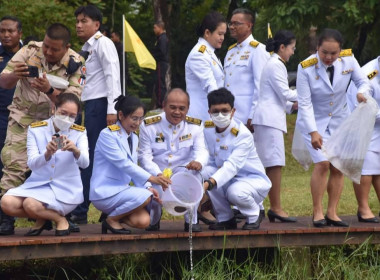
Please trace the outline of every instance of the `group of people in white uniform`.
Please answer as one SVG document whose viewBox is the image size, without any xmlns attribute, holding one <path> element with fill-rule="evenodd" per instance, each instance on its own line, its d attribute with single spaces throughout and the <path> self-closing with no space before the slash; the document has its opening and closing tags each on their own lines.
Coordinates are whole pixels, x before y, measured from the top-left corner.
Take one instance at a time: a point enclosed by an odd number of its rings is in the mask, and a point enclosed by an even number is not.
<svg viewBox="0 0 380 280">
<path fill-rule="evenodd" d="M 93 175 L 91 179 L 90 198 L 95 207 L 107 215 L 102 224 L 102 233 L 127 234 L 132 232 L 124 226 L 159 231 L 162 211 L 160 198 L 171 183 L 170 177 L 164 176 L 164 168 L 170 168 L 175 173 L 182 167 L 194 172 L 200 172 L 204 179 L 203 187 L 207 195 L 201 204 L 209 198 L 216 221 L 204 217 L 201 206 L 190 221 L 186 215 L 184 228 L 187 232 L 191 222 L 193 231 L 201 231 L 198 220 L 206 221 L 211 230 L 236 229 L 237 222 L 232 205 L 245 217 L 244 230 L 258 229 L 264 216 L 263 200 L 269 193 L 270 207 L 267 214 L 270 221 L 297 222 L 296 217 L 291 217 L 282 209 L 280 197 L 282 167 L 286 165 L 283 134 L 287 132 L 286 114 L 298 109 L 297 126 L 302 133 L 308 150 L 315 165 L 311 178 L 311 190 L 313 201 L 313 223 L 314 227 L 333 226 L 349 226 L 337 216 L 338 201 L 343 187 L 343 174 L 330 163 L 320 150 L 322 146 L 350 113 L 359 102 L 366 102 L 366 95 L 372 96 L 380 105 L 379 57 L 361 68 L 350 50 L 342 50 L 343 39 L 338 30 L 326 29 L 320 34 L 316 52 L 299 64 L 297 75 L 297 91 L 288 87 L 286 64 L 296 49 L 296 38 L 292 32 L 285 30 L 278 31 L 273 38 L 268 39 L 266 46 L 252 38 L 253 15 L 245 9 L 236 9 L 228 25 L 222 15 L 216 12 L 206 15 L 197 31 L 199 39 L 187 58 L 185 67 L 187 92 L 180 89 L 171 89 L 164 98 L 162 114 L 145 118 L 145 108 L 137 97 L 121 96 L 115 100 L 118 123 L 109 126 L 102 131 L 96 144 Z M 85 127 L 73 124 L 80 109 L 79 99 L 73 94 L 67 93 L 59 96 L 53 118 L 32 124 L 28 132 L 28 165 L 33 172 L 24 184 L 7 192 L 2 199 L 1 206 L 4 212 L 12 216 L 33 218 L 37 223 L 26 235 L 39 235 L 42 231 L 52 229 L 50 220 L 56 223 L 56 236 L 69 235 L 70 230 L 65 216 L 83 201 L 80 169 L 89 165 L 88 145 Z M 380 151 L 377 143 L 380 133 L 380 121 L 376 121 L 374 132 L 364 163 L 360 184 L 354 184 L 358 205 L 357 217 L 360 222 L 379 223 L 368 205 L 368 196 L 372 183 L 380 200 Z M 227 27 L 237 42 L 229 48 L 223 66 L 214 51 L 222 46 Z M 322 200 L 326 188 L 329 196 L 327 211 L 324 216 Z M 347 97 L 350 101 L 351 106 L 347 106 Z"/>
</svg>

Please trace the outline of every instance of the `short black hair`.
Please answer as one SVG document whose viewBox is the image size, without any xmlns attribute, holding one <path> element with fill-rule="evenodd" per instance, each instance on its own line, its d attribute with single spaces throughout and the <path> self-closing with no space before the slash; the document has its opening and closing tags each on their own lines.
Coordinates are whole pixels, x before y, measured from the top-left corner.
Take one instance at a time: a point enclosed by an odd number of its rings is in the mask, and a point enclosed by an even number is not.
<svg viewBox="0 0 380 280">
<path fill-rule="evenodd" d="M 117 112 L 121 111 L 124 116 L 128 116 L 134 112 L 139 108 L 142 108 L 144 111 L 144 116 L 145 114 L 145 107 L 141 100 L 138 98 L 134 96 L 127 96 L 121 95 L 113 101 L 116 102 L 116 103 L 114 107 Z M 119 117 L 117 113 L 117 117 L 119 120 Z"/>
<path fill-rule="evenodd" d="M 100 28 L 99 29 L 100 32 L 104 34 L 105 32 L 105 36 L 109 38 L 111 35 L 110 29 L 107 25 L 101 24 Z"/>
<path fill-rule="evenodd" d="M 166 103 L 169 95 L 173 92 L 180 92 L 186 95 L 188 100 L 188 104 L 190 104 L 190 97 L 188 93 L 184 90 L 180 88 L 173 88 L 165 94 L 163 101 L 163 103 Z"/>
<path fill-rule="evenodd" d="M 81 6 L 77 8 L 74 14 L 75 16 L 76 17 L 81 14 L 82 14 L 90 18 L 94 21 L 98 21 L 102 26 L 102 20 L 103 16 L 101 12 L 95 5 L 91 4 L 90 4 L 86 6 Z"/>
<path fill-rule="evenodd" d="M 326 29 L 323 30 L 319 36 L 318 41 L 318 47 L 322 45 L 324 41 L 334 40 L 335 41 L 339 43 L 340 48 L 342 48 L 344 40 L 342 34 L 338 31 L 339 30 L 326 28 Z"/>
<path fill-rule="evenodd" d="M 77 105 L 78 111 L 76 112 L 79 112 L 81 108 L 81 104 L 79 99 L 78 96 L 72 93 L 63 93 L 58 95 L 55 104 L 56 108 L 58 108 L 62 106 L 64 104 L 70 102 L 74 103 Z"/>
<path fill-rule="evenodd" d="M 159 20 L 155 22 L 154 25 L 156 25 L 164 30 L 165 30 L 165 23 L 161 20 Z"/>
<path fill-rule="evenodd" d="M 17 22 L 17 28 L 20 33 L 22 30 L 22 24 L 21 20 L 14 16 L 11 16 L 7 15 L 9 16 L 4 16 L 0 19 L 0 23 L 1 22 L 5 20 L 10 20 L 16 22 Z"/>
<path fill-rule="evenodd" d="M 64 25 L 60 23 L 53 23 L 53 24 L 49 26 L 46 32 L 46 34 L 50 39 L 55 40 L 61 40 L 63 41 L 63 45 L 65 46 L 70 42 L 71 38 L 71 33 L 69 29 Z"/>
<path fill-rule="evenodd" d="M 285 47 L 293 43 L 296 38 L 295 36 L 291 31 L 287 30 L 279 30 L 275 35 L 273 38 L 269 38 L 266 43 L 266 51 L 270 52 L 275 51 L 273 52 L 278 53 L 280 46 L 283 44 Z"/>
<path fill-rule="evenodd" d="M 200 25 L 197 27 L 196 32 L 197 36 L 199 37 L 203 37 L 206 30 L 207 28 L 211 33 L 214 32 L 221 23 L 226 23 L 226 21 L 223 15 L 218 12 L 213 11 L 213 12 L 208 13 L 203 19 Z"/>
<path fill-rule="evenodd" d="M 244 14 L 248 21 L 250 21 L 253 25 L 255 22 L 255 14 L 249 10 L 245 8 L 239 8 L 235 9 L 232 13 L 232 15 L 239 14 Z"/>
<path fill-rule="evenodd" d="M 233 94 L 227 89 L 223 87 L 216 90 L 212 91 L 207 95 L 208 103 L 208 108 L 210 109 L 212 105 L 224 104 L 228 104 L 227 103 L 232 107 L 230 108 L 234 108 L 234 102 L 235 98 Z"/>
</svg>

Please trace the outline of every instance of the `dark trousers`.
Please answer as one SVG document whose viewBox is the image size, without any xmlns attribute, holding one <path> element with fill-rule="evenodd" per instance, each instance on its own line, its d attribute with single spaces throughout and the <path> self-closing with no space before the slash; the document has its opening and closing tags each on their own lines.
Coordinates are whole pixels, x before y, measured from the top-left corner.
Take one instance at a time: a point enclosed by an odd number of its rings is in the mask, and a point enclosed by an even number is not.
<svg viewBox="0 0 380 280">
<path fill-rule="evenodd" d="M 85 169 L 81 171 L 81 175 L 83 187 L 84 202 L 78 206 L 72 213 L 73 215 L 82 217 L 87 215 L 90 203 L 89 199 L 90 181 L 92 174 L 95 146 L 100 133 L 107 125 L 106 119 L 107 117 L 107 104 L 108 106 L 107 97 L 97 99 L 85 101 L 84 116 L 84 122 L 87 132 L 89 147 L 89 156 L 90 162 L 89 166 Z"/>
<path fill-rule="evenodd" d="M 0 153 L 2 149 L 3 149 L 6 137 L 7 128 L 8 124 L 9 111 L 0 111 Z M 2 170 L 4 166 L 3 165 L 2 161 L 0 159 L 0 180 L 3 174 Z"/>
<path fill-rule="evenodd" d="M 167 62 L 157 62 L 156 74 L 155 81 L 155 89 L 156 107 L 158 108 L 162 108 L 162 103 L 165 95 L 167 91 L 166 82 L 165 80 L 167 71 L 168 71 L 169 65 Z"/>
</svg>

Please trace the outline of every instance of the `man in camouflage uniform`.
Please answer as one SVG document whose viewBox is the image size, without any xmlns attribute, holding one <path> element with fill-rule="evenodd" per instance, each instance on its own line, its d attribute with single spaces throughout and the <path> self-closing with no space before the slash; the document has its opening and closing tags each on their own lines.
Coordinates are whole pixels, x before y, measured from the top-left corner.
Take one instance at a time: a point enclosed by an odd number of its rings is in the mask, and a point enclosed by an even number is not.
<svg viewBox="0 0 380 280">
<path fill-rule="evenodd" d="M 3 194 L 9 189 L 21 185 L 25 180 L 29 171 L 27 164 L 27 150 L 26 146 L 28 126 L 33 122 L 43 120 L 49 118 L 52 114 L 52 110 L 57 96 L 64 92 L 70 92 L 80 96 L 82 91 L 80 80 L 84 78 L 81 74 L 81 58 L 77 53 L 70 49 L 70 41 L 71 37 L 69 29 L 64 25 L 57 23 L 51 25 L 46 32 L 43 42 L 37 42 L 33 41 L 16 53 L 3 71 L 0 76 L 0 87 L 5 88 L 9 88 L 16 87 L 12 103 L 8 108 L 10 112 L 5 145 L 1 152 L 1 158 L 4 165 L 3 174 L 0 185 Z M 9 235 L 14 233 L 14 218 L 1 213 L 0 235 Z M 67 80 L 70 83 L 66 89 L 53 88 L 45 74 L 53 75 Z M 38 67 L 39 73 L 43 73 L 39 78 L 29 78 L 28 65 Z"/>
</svg>

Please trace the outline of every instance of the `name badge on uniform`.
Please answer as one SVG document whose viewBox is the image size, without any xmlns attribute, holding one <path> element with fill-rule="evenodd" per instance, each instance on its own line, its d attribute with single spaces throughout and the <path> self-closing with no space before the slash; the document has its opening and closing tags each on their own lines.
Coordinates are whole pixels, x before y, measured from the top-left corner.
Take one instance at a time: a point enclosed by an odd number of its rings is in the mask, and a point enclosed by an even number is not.
<svg viewBox="0 0 380 280">
<path fill-rule="evenodd" d="M 224 150 L 228 150 L 228 146 L 223 145 L 219 147 L 221 148 L 219 149 Z"/>
<path fill-rule="evenodd" d="M 188 140 L 192 138 L 191 132 L 190 134 L 187 134 L 179 137 L 179 140 L 180 142 Z"/>
<path fill-rule="evenodd" d="M 350 69 L 342 71 L 342 73 L 343 75 L 353 72 L 353 68 L 350 68 Z"/>
<path fill-rule="evenodd" d="M 158 143 L 163 143 L 165 141 L 165 137 L 164 137 L 163 133 L 159 132 L 161 133 L 156 133 L 155 142 Z"/>
<path fill-rule="evenodd" d="M 248 60 L 249 59 L 249 55 L 248 54 L 246 55 L 242 55 L 240 56 L 240 60 Z"/>
</svg>

